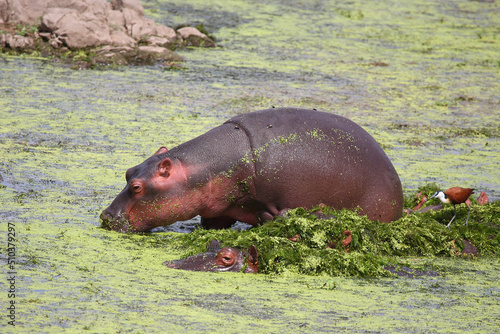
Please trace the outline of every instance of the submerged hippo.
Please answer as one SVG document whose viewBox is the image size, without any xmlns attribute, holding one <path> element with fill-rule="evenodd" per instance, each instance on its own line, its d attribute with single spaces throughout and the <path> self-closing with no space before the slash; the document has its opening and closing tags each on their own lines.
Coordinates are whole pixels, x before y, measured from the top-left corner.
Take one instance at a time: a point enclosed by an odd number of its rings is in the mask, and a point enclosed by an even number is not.
<svg viewBox="0 0 500 334">
<path fill-rule="evenodd" d="M 197 271 L 208 271 L 212 272 L 219 271 L 226 271 L 250 273 L 258 273 L 258 254 L 256 249 L 253 245 L 249 248 L 248 252 L 233 248 L 227 247 L 221 248 L 221 243 L 214 239 L 207 248 L 207 252 L 191 256 L 180 260 L 166 261 L 162 264 L 170 268 Z"/>
<path fill-rule="evenodd" d="M 101 213 L 102 227 L 122 232 L 139 232 L 193 218 L 199 214 L 202 218 L 202 225 L 207 228 L 227 228 L 237 220 L 253 225 L 259 225 L 288 209 L 298 207 L 312 208 L 320 203 L 339 209 L 359 209 L 360 214 L 367 215 L 369 219 L 388 223 L 401 217 L 403 201 L 401 182 L 396 171 L 385 153 L 373 138 L 357 124 L 341 116 L 318 111 L 290 108 L 281 108 L 258 111 L 234 117 L 204 134 L 170 150 L 162 147 L 151 157 L 126 172 L 127 185 L 107 209 Z"/>
</svg>

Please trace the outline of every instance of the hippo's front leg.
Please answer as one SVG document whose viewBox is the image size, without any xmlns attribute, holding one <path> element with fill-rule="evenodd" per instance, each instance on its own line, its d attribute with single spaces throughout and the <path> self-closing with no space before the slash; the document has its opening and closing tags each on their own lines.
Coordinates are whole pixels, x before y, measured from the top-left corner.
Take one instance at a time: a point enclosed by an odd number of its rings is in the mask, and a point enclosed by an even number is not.
<svg viewBox="0 0 500 334">
<path fill-rule="evenodd" d="M 261 224 L 266 223 L 264 222 L 270 221 L 276 218 L 277 217 L 286 217 L 289 210 L 290 212 L 291 208 L 278 209 L 275 205 L 268 205 L 267 209 L 264 211 L 259 212 L 258 216 L 260 223 Z"/>
</svg>

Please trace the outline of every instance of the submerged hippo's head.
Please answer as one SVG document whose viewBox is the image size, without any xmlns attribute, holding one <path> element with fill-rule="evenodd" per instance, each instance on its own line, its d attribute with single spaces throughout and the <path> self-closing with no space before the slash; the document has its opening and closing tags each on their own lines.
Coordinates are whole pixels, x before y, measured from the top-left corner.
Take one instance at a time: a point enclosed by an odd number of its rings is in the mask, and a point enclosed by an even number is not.
<svg viewBox="0 0 500 334">
<path fill-rule="evenodd" d="M 221 244 L 214 239 L 207 248 L 207 252 L 191 256 L 180 260 L 166 261 L 162 264 L 170 268 L 197 271 L 207 271 L 211 272 L 220 271 L 227 271 L 238 272 L 242 271 L 246 273 L 258 273 L 258 256 L 256 248 L 252 245 L 247 252 L 233 248 L 227 247 L 220 248 Z"/>
<path fill-rule="evenodd" d="M 167 225 L 194 217 L 197 204 L 193 196 L 188 195 L 185 169 L 178 160 L 169 158 L 166 147 L 161 147 L 154 155 L 138 165 L 127 170 L 126 175 L 127 184 L 110 206 L 100 214 L 102 227 L 121 232 L 136 232 L 147 231 L 155 227 Z"/>
</svg>

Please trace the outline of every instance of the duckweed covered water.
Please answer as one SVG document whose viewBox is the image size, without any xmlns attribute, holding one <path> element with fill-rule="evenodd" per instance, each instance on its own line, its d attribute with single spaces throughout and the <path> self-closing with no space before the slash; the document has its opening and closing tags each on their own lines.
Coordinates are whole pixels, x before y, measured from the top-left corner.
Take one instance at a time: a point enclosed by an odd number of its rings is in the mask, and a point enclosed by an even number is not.
<svg viewBox="0 0 500 334">
<path fill-rule="evenodd" d="M 196 230 L 192 235 L 167 232 L 126 236 L 99 228 L 99 214 L 123 187 L 126 169 L 141 162 L 162 145 L 172 147 L 203 133 L 236 114 L 277 106 L 295 106 L 335 112 L 362 125 L 383 147 L 399 172 L 406 194 L 413 195 L 424 183 L 435 182 L 443 189 L 453 186 L 472 187 L 487 193 L 492 201 L 500 198 L 499 158 L 500 90 L 499 2 L 461 1 L 447 2 L 353 1 L 345 4 L 333 1 L 210 1 L 144 1 L 147 16 L 167 25 L 203 23 L 222 48 L 178 51 L 187 59 L 182 71 L 166 71 L 157 66 L 75 71 L 46 59 L 0 56 L 0 204 L 1 258 L 8 260 L 8 225 L 15 228 L 15 298 L 8 297 L 10 270 L 3 261 L 0 288 L 2 315 L 0 323 L 1 332 L 94 332 L 98 333 L 225 332 L 453 332 L 492 333 L 499 329 L 498 203 L 481 207 L 473 203 L 469 227 L 462 226 L 467 212 L 464 204 L 450 230 L 443 228 L 453 214 L 453 208 L 406 217 L 394 224 L 379 226 L 344 212 L 334 213 L 337 220 L 326 221 L 324 231 L 312 229 L 322 222 L 305 218 L 308 214 L 297 209 L 291 217 L 248 232 Z M 203 250 L 211 237 L 221 238 L 226 244 L 245 248 L 250 242 L 260 246 L 262 274 L 186 272 L 167 268 L 160 263 Z M 414 278 L 385 277 L 387 265 L 438 273 Z M 459 256 L 465 239 L 477 246 L 479 256 Z M 349 229 L 354 236 L 348 253 L 341 247 L 342 232 Z M 8 324 L 7 307 L 15 300 L 15 328 Z M 310 259 L 298 262 L 295 248 L 309 253 Z M 294 243 L 287 238 L 309 231 L 313 234 Z M 337 243 L 333 249 L 326 249 L 325 242 Z M 331 254 L 334 262 L 322 260 Z"/>
</svg>

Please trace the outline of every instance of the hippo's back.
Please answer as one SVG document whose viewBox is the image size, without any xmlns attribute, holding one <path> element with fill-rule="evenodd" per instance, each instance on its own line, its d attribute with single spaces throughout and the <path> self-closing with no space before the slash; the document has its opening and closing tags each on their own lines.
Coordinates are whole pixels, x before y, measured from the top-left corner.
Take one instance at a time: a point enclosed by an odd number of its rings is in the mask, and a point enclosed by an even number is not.
<svg viewBox="0 0 500 334">
<path fill-rule="evenodd" d="M 267 110 L 236 116 L 226 122 L 233 124 L 247 135 L 252 151 L 248 158 L 253 161 L 255 168 L 254 184 L 255 188 L 255 197 L 277 210 L 301 206 L 308 207 L 323 203 L 339 209 L 344 208 L 354 209 L 359 205 L 362 214 L 367 214 L 370 219 L 388 222 L 400 218 L 402 210 L 402 190 L 399 178 L 391 162 L 373 137 L 355 123 L 341 116 L 323 112 L 291 108 L 280 108 Z"/>
<path fill-rule="evenodd" d="M 275 108 L 244 114 L 236 116 L 225 122 L 228 123 L 235 123 L 246 132 L 253 147 L 257 148 L 280 136 L 288 137 L 292 133 L 302 132 L 315 129 L 319 129 L 328 130 L 333 129 L 351 132 L 350 127 L 361 129 L 357 124 L 341 116 L 329 113 L 312 110 L 292 108 Z"/>
</svg>

